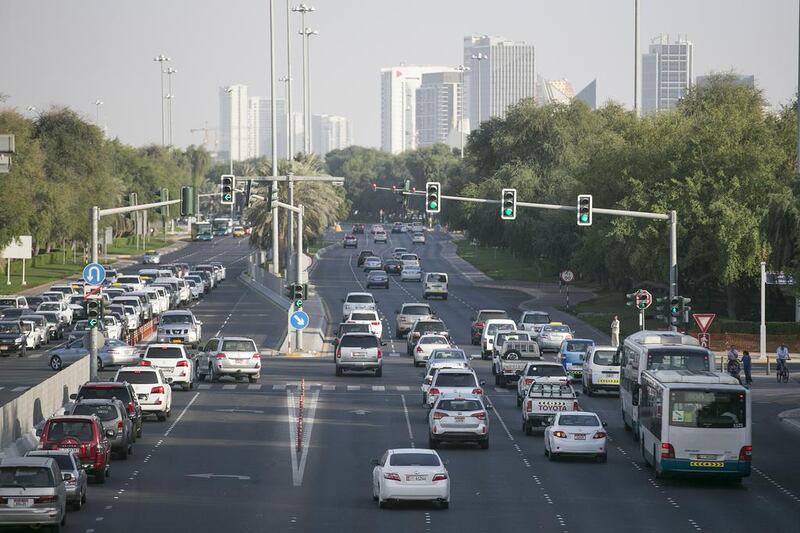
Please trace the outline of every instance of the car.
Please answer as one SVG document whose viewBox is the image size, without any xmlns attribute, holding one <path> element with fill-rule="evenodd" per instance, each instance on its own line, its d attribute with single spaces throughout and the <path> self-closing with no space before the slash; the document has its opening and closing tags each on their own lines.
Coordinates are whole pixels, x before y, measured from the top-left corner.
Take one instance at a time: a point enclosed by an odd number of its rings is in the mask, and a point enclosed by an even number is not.
<svg viewBox="0 0 800 533">
<path fill-rule="evenodd" d="M 122 341 L 115 339 L 104 339 L 102 344 L 98 349 L 98 371 L 108 367 L 135 365 L 139 363 L 139 359 L 133 347 Z M 84 338 L 78 338 L 60 346 L 53 348 L 47 352 L 47 363 L 52 370 L 58 371 L 78 361 L 89 354 Z"/>
<path fill-rule="evenodd" d="M 43 426 L 40 439 L 39 448 L 44 450 L 67 449 L 77 451 L 82 465 L 95 482 L 102 484 L 110 474 L 111 444 L 107 432 L 103 430 L 100 420 L 95 415 L 63 415 L 52 417 L 46 420 Z"/>
<path fill-rule="evenodd" d="M 494 348 L 494 339 L 498 331 L 512 331 L 516 330 L 516 324 L 513 320 L 507 319 L 490 319 L 485 322 L 482 329 L 481 340 L 481 353 L 482 359 L 488 359 L 492 356 Z"/>
<path fill-rule="evenodd" d="M 234 226 L 232 232 L 232 236 L 238 238 L 243 237 L 246 235 L 244 227 L 240 226 Z"/>
<path fill-rule="evenodd" d="M 569 340 L 573 338 L 573 333 L 570 327 L 566 325 L 557 323 L 555 324 L 551 323 L 543 326 L 537 338 L 540 348 L 543 352 L 547 350 L 558 351 L 565 340 Z"/>
<path fill-rule="evenodd" d="M 26 299 L 28 309 L 35 310 L 38 306 L 38 305 L 45 301 L 42 296 L 27 296 Z"/>
<path fill-rule="evenodd" d="M 66 325 L 63 319 L 58 313 L 51 311 L 45 311 L 41 312 L 37 312 L 37 315 L 43 316 L 47 322 L 48 326 L 48 331 L 51 340 L 59 340 L 63 338 Z"/>
<path fill-rule="evenodd" d="M 440 272 L 427 272 L 424 277 L 423 298 L 426 299 L 433 297 L 439 297 L 445 300 L 448 298 L 448 274 Z"/>
<path fill-rule="evenodd" d="M 363 234 L 365 233 L 365 229 L 364 224 L 358 223 L 354 224 L 353 225 L 352 232 L 354 235 L 357 234 Z"/>
<path fill-rule="evenodd" d="M 190 289 L 192 300 L 196 300 L 200 299 L 204 295 L 202 282 L 190 279 L 186 279 Z"/>
<path fill-rule="evenodd" d="M 89 328 L 88 320 L 77 320 L 68 334 L 68 341 L 82 339 L 90 330 L 96 328 Z M 99 321 L 96 327 L 97 331 L 104 335 L 105 337 L 106 333 L 105 325 Z"/>
<path fill-rule="evenodd" d="M 118 399 L 123 403 L 128 416 L 131 420 L 134 432 L 134 441 L 142 435 L 142 409 L 133 386 L 126 382 L 106 382 L 87 382 L 82 385 L 76 394 L 70 395 L 70 399 L 79 401 L 86 399 Z"/>
<path fill-rule="evenodd" d="M 578 412 L 560 412 L 556 414 L 551 424 L 544 429 L 544 455 L 552 461 L 564 456 L 589 456 L 604 464 L 607 460 L 607 434 L 605 430 L 605 425 L 595 413 L 586 411 Z"/>
<path fill-rule="evenodd" d="M 163 343 L 170 343 L 189 344 L 193 348 L 197 348 L 202 338 L 202 321 L 197 320 L 193 313 L 187 310 L 173 310 L 163 313 L 160 318 L 158 325 L 156 342 Z"/>
<path fill-rule="evenodd" d="M 371 227 L 371 234 L 375 235 L 376 233 L 381 232 L 386 232 L 381 224 L 373 224 Z"/>
<path fill-rule="evenodd" d="M 431 354 L 426 364 L 426 369 L 439 368 L 471 368 L 470 357 L 461 349 L 450 346 L 446 348 L 439 348 L 432 350 Z"/>
<path fill-rule="evenodd" d="M 531 331 L 535 325 L 541 325 L 550 323 L 550 317 L 549 313 L 542 311 L 524 311 L 521 316 L 518 322 L 518 330 Z"/>
<path fill-rule="evenodd" d="M 154 343 L 148 346 L 140 363 L 141 366 L 149 366 L 157 368 L 167 377 L 172 379 L 169 385 L 180 384 L 183 390 L 187 391 L 193 388 L 195 375 L 194 362 L 183 345 Z"/>
<path fill-rule="evenodd" d="M 0 527 L 28 526 L 37 528 L 46 527 L 51 530 L 60 531 L 62 526 L 66 524 L 67 508 L 67 498 L 65 482 L 71 474 L 62 472 L 55 460 L 50 457 L 19 457 L 4 459 L 0 465 L 0 500 L 5 504 L 0 507 Z"/>
<path fill-rule="evenodd" d="M 36 313 L 46 312 L 50 311 L 58 313 L 65 324 L 71 324 L 73 320 L 73 311 L 64 300 L 60 301 L 45 301 L 36 308 Z"/>
<path fill-rule="evenodd" d="M 351 234 L 346 234 L 343 239 L 343 247 L 346 248 L 350 247 L 358 249 L 358 240 L 356 236 Z"/>
<path fill-rule="evenodd" d="M 549 361 L 530 361 L 520 373 L 520 376 L 517 382 L 517 407 L 521 406 L 523 400 L 527 394 L 531 385 L 535 383 L 548 383 L 569 384 L 569 379 L 563 366 L 557 362 Z"/>
<path fill-rule="evenodd" d="M 111 445 L 111 452 L 115 454 L 118 459 L 125 460 L 133 453 L 133 444 L 135 440 L 135 432 L 133 424 L 122 401 L 118 399 L 83 399 L 72 404 L 65 414 L 70 415 L 93 415 L 98 418 Z"/>
<path fill-rule="evenodd" d="M 497 309 L 480 309 L 472 319 L 470 330 L 471 343 L 479 346 L 485 322 L 492 319 L 507 319 L 508 317 L 506 311 Z"/>
<path fill-rule="evenodd" d="M 432 309 L 428 303 L 404 303 L 400 309 L 396 310 L 396 324 L 395 328 L 396 334 L 396 338 L 401 339 L 411 328 L 416 320 L 421 319 L 433 318 L 436 314 Z"/>
<path fill-rule="evenodd" d="M 208 263 L 214 267 L 216 272 L 217 272 L 219 277 L 219 281 L 222 282 L 226 280 L 227 269 L 223 263 L 218 261 L 211 261 Z"/>
<path fill-rule="evenodd" d="M 144 282 L 138 274 L 136 275 L 122 275 L 118 277 L 113 286 L 127 286 L 131 288 L 131 290 L 136 291 L 142 290 L 144 287 Z"/>
<path fill-rule="evenodd" d="M 113 315 L 105 314 L 102 319 L 105 329 L 105 333 L 108 338 L 118 340 L 122 337 L 123 331 L 122 323 L 118 318 Z"/>
<path fill-rule="evenodd" d="M 590 347 L 594 345 L 593 339 L 570 339 L 563 341 L 559 349 L 558 355 L 560 360 L 568 374 L 573 381 L 581 381 L 583 364 L 586 353 Z"/>
<path fill-rule="evenodd" d="M 372 270 L 383 270 L 383 264 L 381 258 L 376 256 L 370 256 L 366 257 L 363 263 L 363 268 L 366 273 Z"/>
<path fill-rule="evenodd" d="M 160 264 L 161 258 L 161 254 L 157 251 L 153 250 L 149 250 L 143 255 L 142 264 Z"/>
<path fill-rule="evenodd" d="M 449 332 L 443 321 L 437 318 L 418 318 L 412 325 L 406 336 L 407 352 L 409 356 L 413 356 L 413 351 L 420 337 L 425 334 L 436 334 L 441 335 L 449 339 L 450 337 Z"/>
<path fill-rule="evenodd" d="M 342 376 L 345 370 L 360 371 L 373 371 L 376 377 L 381 377 L 383 356 L 382 349 L 385 344 L 376 336 L 370 333 L 346 333 L 342 337 L 335 351 L 335 370 L 336 376 Z"/>
<path fill-rule="evenodd" d="M 149 414 L 155 415 L 159 421 L 165 421 L 171 414 L 172 389 L 170 385 L 172 378 L 165 377 L 161 370 L 156 367 L 149 366 L 124 367 L 117 371 L 114 381 L 131 385 L 136 395 L 141 408 L 142 416 Z"/>
<path fill-rule="evenodd" d="M 0 309 L 13 308 L 33 308 L 27 301 L 26 297 L 24 296 L 8 295 L 10 296 L 0 296 Z"/>
<path fill-rule="evenodd" d="M 429 388 L 427 392 L 427 407 L 432 407 L 440 395 L 456 395 L 460 397 L 476 397 L 484 399 L 484 392 L 482 388 L 486 382 L 479 380 L 473 369 L 439 368 L 434 374 Z"/>
<path fill-rule="evenodd" d="M 195 355 L 195 363 L 198 381 L 208 379 L 213 382 L 226 375 L 235 378 L 247 378 L 250 383 L 256 383 L 260 380 L 261 368 L 261 355 L 254 340 L 248 337 L 228 336 L 218 336 L 208 340 L 204 348 Z"/>
<path fill-rule="evenodd" d="M 407 265 L 404 264 L 400 273 L 400 282 L 411 281 L 415 281 L 422 282 L 422 271 L 419 266 Z"/>
<path fill-rule="evenodd" d="M 384 243 L 384 245 L 387 241 L 387 235 L 384 231 L 380 230 L 382 231 L 377 231 L 374 233 L 373 242 L 377 244 L 378 243 Z"/>
<path fill-rule="evenodd" d="M 445 337 L 441 335 L 431 334 L 424 334 L 426 335 L 421 335 L 414 348 L 413 353 L 413 364 L 415 367 L 425 365 L 433 350 L 448 348 L 451 346 L 449 340 Z"/>
<path fill-rule="evenodd" d="M 353 323 L 341 322 L 338 327 L 336 335 L 332 342 L 333 346 L 338 346 L 339 342 L 344 334 L 353 332 L 354 333 L 371 333 L 370 326 L 369 324 L 359 323 Z"/>
<path fill-rule="evenodd" d="M 412 244 L 420 244 L 424 245 L 426 243 L 426 239 L 424 233 L 420 232 L 415 232 L 412 237 Z"/>
<path fill-rule="evenodd" d="M 357 266 L 360 267 L 363 265 L 367 257 L 373 257 L 375 256 L 375 252 L 373 250 L 369 250 L 365 249 L 360 252 L 357 261 Z"/>
<path fill-rule="evenodd" d="M 48 457 L 54 460 L 61 471 L 66 491 L 66 498 L 67 504 L 72 506 L 72 510 L 80 511 L 87 500 L 88 478 L 86 471 L 82 468 L 79 457 L 76 451 L 65 449 L 61 450 L 31 450 L 26 453 L 24 457 Z"/>
<path fill-rule="evenodd" d="M 406 449 L 388 449 L 381 458 L 373 460 L 372 485 L 373 500 L 377 502 L 380 508 L 385 508 L 390 501 L 417 500 L 437 502 L 442 508 L 448 508 L 450 501 L 450 481 L 448 472 L 437 452 L 433 450 L 410 448 Z"/>
<path fill-rule="evenodd" d="M 443 442 L 475 442 L 483 449 L 489 449 L 489 422 L 487 408 L 479 398 L 444 395 L 440 395 L 428 415 L 429 441 L 428 448 L 435 449 Z"/>
<path fill-rule="evenodd" d="M 394 234 L 398 234 L 403 233 L 403 229 L 404 225 L 402 222 L 395 222 L 392 227 L 392 228 L 391 232 Z"/>
<path fill-rule="evenodd" d="M 346 298 L 342 299 L 343 304 L 342 309 L 343 322 L 347 321 L 347 317 L 354 311 L 369 310 L 376 310 L 376 301 L 371 293 L 363 292 L 351 292 L 347 294 Z"/>
<path fill-rule="evenodd" d="M 381 270 L 373 270 L 368 273 L 367 278 L 364 286 L 368 289 L 372 287 L 382 287 L 388 289 L 390 284 L 389 277 L 385 271 Z"/>
<path fill-rule="evenodd" d="M 12 352 L 17 352 L 20 357 L 25 357 L 27 350 L 27 335 L 23 330 L 22 326 L 18 320 L 0 320 L 0 354 L 7 355 Z"/>
<path fill-rule="evenodd" d="M 45 327 L 40 325 L 40 320 L 29 318 L 36 315 L 23 314 L 19 321 L 23 331 L 26 335 L 26 344 L 29 349 L 37 350 L 44 344 L 47 339 L 47 333 Z"/>
<path fill-rule="evenodd" d="M 598 391 L 619 392 L 620 384 L 620 362 L 617 356 L 618 348 L 610 345 L 594 345 L 589 347 L 583 362 L 581 383 L 583 392 L 589 396 L 593 396 Z"/>
<path fill-rule="evenodd" d="M 400 255 L 399 259 L 402 263 L 404 269 L 408 267 L 421 267 L 420 259 L 418 255 L 413 253 L 404 253 Z"/>
<path fill-rule="evenodd" d="M 408 252 L 407 248 L 403 247 L 395 247 L 393 250 L 392 254 L 392 258 L 395 259 L 400 260 L 401 256 L 404 254 L 408 253 Z"/>
<path fill-rule="evenodd" d="M 130 331 L 139 328 L 139 318 L 134 307 L 121 304 L 113 304 L 109 306 L 109 312 L 118 317 L 123 323 L 123 329 Z"/>
<path fill-rule="evenodd" d="M 418 222 L 414 222 L 413 224 L 412 222 L 410 229 L 412 233 L 421 233 L 425 231 L 425 229 L 422 223 Z"/>
<path fill-rule="evenodd" d="M 354 311 L 349 315 L 345 321 L 348 323 L 357 323 L 366 324 L 369 326 L 371 333 L 379 338 L 382 336 L 382 322 L 376 311 L 372 310 L 361 310 L 357 311 Z"/>
<path fill-rule="evenodd" d="M 384 261 L 384 271 L 388 274 L 393 274 L 400 275 L 402 271 L 402 264 L 399 260 L 395 259 L 389 259 Z"/>
</svg>

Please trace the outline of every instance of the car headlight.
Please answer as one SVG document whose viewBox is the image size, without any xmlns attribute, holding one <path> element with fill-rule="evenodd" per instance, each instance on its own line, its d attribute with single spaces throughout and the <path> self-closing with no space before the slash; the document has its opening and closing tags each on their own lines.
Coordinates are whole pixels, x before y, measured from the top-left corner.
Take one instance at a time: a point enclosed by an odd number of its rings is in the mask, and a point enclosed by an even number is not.
<svg viewBox="0 0 800 533">
<path fill-rule="evenodd" d="M 17 337 L 19 338 L 14 339 L 14 342 L 18 344 L 23 342 L 23 338 L 21 337 Z"/>
</svg>

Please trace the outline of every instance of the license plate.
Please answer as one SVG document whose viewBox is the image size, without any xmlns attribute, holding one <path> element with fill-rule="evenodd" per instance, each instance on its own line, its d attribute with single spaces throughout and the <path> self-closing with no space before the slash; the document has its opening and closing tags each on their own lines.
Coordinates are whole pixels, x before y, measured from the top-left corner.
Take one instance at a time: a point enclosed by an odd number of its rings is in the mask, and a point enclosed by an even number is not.
<svg viewBox="0 0 800 533">
<path fill-rule="evenodd" d="M 163 373 L 168 374 L 169 374 L 173 373 L 174 369 L 173 368 L 165 367 L 160 367 L 160 369 Z"/>
<path fill-rule="evenodd" d="M 427 476 L 423 475 L 406 475 L 406 481 L 425 481 L 427 480 Z"/>
<path fill-rule="evenodd" d="M 181 344 L 183 343 L 183 339 L 179 338 L 173 338 L 172 340 L 171 338 L 171 343 L 176 344 Z"/>
<path fill-rule="evenodd" d="M 7 346 L 0 346 L 0 350 L 5 351 L 9 349 L 9 347 Z"/>
<path fill-rule="evenodd" d="M 356 357 L 365 357 L 366 355 L 366 353 L 364 352 L 353 352 L 353 356 Z"/>
<path fill-rule="evenodd" d="M 465 417 L 463 416 L 456 416 L 455 419 L 456 422 L 463 422 L 465 421 Z"/>
<path fill-rule="evenodd" d="M 584 434 L 578 434 L 574 435 L 575 440 L 586 440 L 586 435 Z"/>
<path fill-rule="evenodd" d="M 8 507 L 15 507 L 13 508 L 22 507 L 29 507 L 33 506 L 33 498 L 8 498 Z"/>
</svg>

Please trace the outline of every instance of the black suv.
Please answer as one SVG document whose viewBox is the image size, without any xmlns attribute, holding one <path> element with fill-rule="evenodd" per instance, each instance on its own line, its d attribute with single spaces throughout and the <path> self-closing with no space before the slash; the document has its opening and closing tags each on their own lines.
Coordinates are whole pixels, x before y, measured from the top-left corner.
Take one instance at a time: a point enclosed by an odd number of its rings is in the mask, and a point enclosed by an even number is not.
<svg viewBox="0 0 800 533">
<path fill-rule="evenodd" d="M 364 262 L 367 257 L 374 256 L 376 255 L 374 251 L 370 250 L 362 250 L 359 255 L 358 258 L 357 265 L 358 267 L 362 266 Z"/>
<path fill-rule="evenodd" d="M 142 433 L 142 410 L 135 392 L 130 384 L 126 382 L 87 382 L 82 385 L 77 394 L 70 395 L 70 399 L 74 400 L 97 399 L 118 399 L 123 403 L 134 427 L 135 438 L 141 437 Z"/>
</svg>

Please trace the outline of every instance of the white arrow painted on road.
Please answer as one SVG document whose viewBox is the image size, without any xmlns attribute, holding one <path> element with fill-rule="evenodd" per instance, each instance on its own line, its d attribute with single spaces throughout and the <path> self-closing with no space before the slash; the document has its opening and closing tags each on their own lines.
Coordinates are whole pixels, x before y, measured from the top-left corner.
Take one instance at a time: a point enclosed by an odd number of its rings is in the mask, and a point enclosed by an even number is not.
<svg viewBox="0 0 800 533">
<path fill-rule="evenodd" d="M 303 442 L 302 449 L 299 459 L 296 444 L 298 418 L 297 417 L 298 410 L 295 395 L 291 390 L 287 390 L 287 404 L 289 420 L 289 444 L 294 486 L 301 486 L 305 469 L 308 451 L 312 433 L 315 413 L 318 399 L 320 392 L 316 391 L 310 395 L 306 395 L 306 401 L 304 405 L 303 424 Z"/>
<path fill-rule="evenodd" d="M 235 479 L 244 481 L 252 479 L 248 476 L 234 475 L 212 474 L 213 473 L 206 473 L 204 474 L 191 474 L 184 476 L 187 477 L 200 478 L 205 479 L 218 478 L 222 478 Z"/>
<path fill-rule="evenodd" d="M 244 413 L 259 414 L 263 414 L 264 412 L 265 411 L 261 410 L 237 409 L 217 409 L 216 412 L 231 413 Z"/>
</svg>

